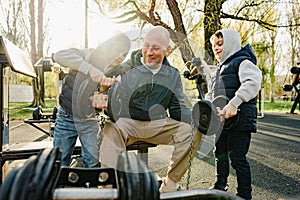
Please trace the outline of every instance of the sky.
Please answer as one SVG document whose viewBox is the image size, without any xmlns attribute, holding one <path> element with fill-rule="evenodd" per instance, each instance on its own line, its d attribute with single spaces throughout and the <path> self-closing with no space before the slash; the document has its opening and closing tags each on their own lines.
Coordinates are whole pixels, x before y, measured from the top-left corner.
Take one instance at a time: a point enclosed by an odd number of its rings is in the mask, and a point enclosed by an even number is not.
<svg viewBox="0 0 300 200">
<path fill-rule="evenodd" d="M 71 47 L 83 48 L 85 41 L 84 42 L 85 34 L 85 0 L 47 0 L 45 11 L 45 21 L 48 17 L 49 23 L 48 31 L 50 42 L 50 48 L 46 56 L 48 56 L 57 51 L 63 49 Z M 88 0 L 89 4 L 88 36 L 89 42 L 89 48 L 93 48 L 97 46 L 99 42 L 103 41 L 107 38 L 116 30 L 129 31 L 131 27 L 129 24 L 122 24 L 122 25 L 110 22 L 110 20 L 99 14 L 98 8 L 93 0 Z M 225 7 L 231 7 L 233 2 L 237 3 L 241 0 L 229 0 Z M 282 69 L 289 69 L 285 67 L 281 67 L 278 73 L 282 73 Z M 279 65 L 285 66 L 284 65 L 286 62 L 286 57 L 283 63 Z M 283 33 L 282 37 L 278 37 L 282 41 L 284 37 Z M 282 52 L 283 56 L 289 53 L 287 52 Z"/>
<path fill-rule="evenodd" d="M 83 48 L 85 45 L 85 0 L 49 0 L 46 6 L 45 17 L 49 17 L 49 37 L 51 40 L 49 54 L 53 53 L 57 51 L 65 48 L 74 47 Z M 95 4 L 91 1 L 87 1 L 89 2 L 89 9 L 88 32 L 89 48 L 95 47 L 102 41 L 109 37 L 113 32 L 119 30 L 124 31 L 129 25 L 120 25 L 112 22 L 105 17 L 100 15 Z"/>
</svg>

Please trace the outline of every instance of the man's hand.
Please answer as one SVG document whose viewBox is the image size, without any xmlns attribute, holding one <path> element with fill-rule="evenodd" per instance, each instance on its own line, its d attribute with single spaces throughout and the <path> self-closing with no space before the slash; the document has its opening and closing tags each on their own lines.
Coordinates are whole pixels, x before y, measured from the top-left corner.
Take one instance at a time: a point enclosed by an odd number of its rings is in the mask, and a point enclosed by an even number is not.
<svg viewBox="0 0 300 200">
<path fill-rule="evenodd" d="M 99 109 L 103 109 L 107 111 L 108 105 L 108 95 L 98 92 L 94 92 L 93 100 L 92 105 L 94 107 Z"/>
<path fill-rule="evenodd" d="M 220 116 L 220 120 L 223 121 L 226 119 L 227 119 L 236 115 L 238 110 L 236 107 L 229 103 L 221 110 L 218 106 L 217 109 L 218 113 L 219 111 Z"/>
<path fill-rule="evenodd" d="M 106 92 L 116 80 L 115 76 L 111 77 L 113 78 L 108 78 L 102 79 L 101 83 L 100 84 L 100 90 L 99 88 L 100 93 Z"/>
</svg>

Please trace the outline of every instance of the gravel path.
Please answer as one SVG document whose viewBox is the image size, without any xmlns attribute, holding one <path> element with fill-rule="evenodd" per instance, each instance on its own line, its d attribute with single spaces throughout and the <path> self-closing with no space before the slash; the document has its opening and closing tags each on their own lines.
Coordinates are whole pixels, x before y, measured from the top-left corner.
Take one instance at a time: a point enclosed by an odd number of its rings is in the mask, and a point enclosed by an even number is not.
<svg viewBox="0 0 300 200">
<path fill-rule="evenodd" d="M 252 135 L 252 140 L 248 156 L 252 171 L 253 200 L 300 200 L 300 115 L 280 113 L 266 113 L 263 119 L 258 119 L 258 132 Z M 215 171 L 214 164 L 214 157 L 212 153 L 212 146 L 207 144 L 212 144 L 212 140 L 210 138 L 206 138 L 202 144 L 207 147 L 205 150 L 202 149 L 192 163 L 192 170 L 189 187 L 190 189 L 209 188 L 214 182 L 214 175 Z M 231 172 L 229 178 L 229 188 L 228 192 L 235 194 L 237 185 L 234 171 L 231 167 Z M 166 169 L 160 168 L 159 175 L 164 176 Z M 187 182 L 186 176 L 181 182 L 184 187 Z M 159 151 L 161 156 L 161 151 Z"/>
</svg>

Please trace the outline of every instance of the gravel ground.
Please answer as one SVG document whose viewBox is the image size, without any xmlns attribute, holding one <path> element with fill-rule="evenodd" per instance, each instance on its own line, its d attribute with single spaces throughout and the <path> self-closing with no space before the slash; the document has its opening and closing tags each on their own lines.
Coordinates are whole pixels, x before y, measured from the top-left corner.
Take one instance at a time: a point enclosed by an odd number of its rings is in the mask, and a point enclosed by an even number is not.
<svg viewBox="0 0 300 200">
<path fill-rule="evenodd" d="M 258 119 L 258 132 L 252 136 L 252 140 L 248 156 L 252 168 L 253 196 L 253 200 L 293 200 L 300 199 L 300 114 L 270 113 L 265 113 L 264 118 Z M 202 140 L 202 144 L 195 159 L 193 161 L 191 167 L 191 171 L 188 185 L 189 189 L 207 189 L 214 183 L 214 157 L 212 153 L 213 146 L 212 138 L 207 137 Z M 31 141 L 52 140 L 33 127 L 18 121 L 12 121 L 10 124 L 10 143 Z M 149 167 L 157 172 L 158 176 L 164 176 L 166 172 L 172 149 L 172 146 L 161 146 L 149 149 Z M 229 192 L 235 194 L 237 185 L 236 182 L 236 176 L 232 168 L 229 178 Z M 187 187 L 187 175 L 181 180 L 181 185 Z M 10 167 L 21 164 L 21 161 L 10 162 Z M 50 124 L 43 124 L 42 127 L 48 129 Z"/>
<path fill-rule="evenodd" d="M 253 200 L 296 200 L 300 199 L 300 115 L 280 113 L 266 113 L 264 118 L 258 119 L 258 132 L 252 135 L 252 140 L 249 152 L 248 157 L 252 170 L 252 174 Z M 214 175 L 215 171 L 214 164 L 214 157 L 212 153 L 212 142 L 211 138 L 205 138 L 201 145 L 206 147 L 206 149 L 199 151 L 192 164 L 191 177 L 189 187 L 191 189 L 209 188 L 214 182 Z M 231 172 L 229 178 L 229 188 L 228 192 L 235 194 L 237 185 L 236 182 L 236 176 L 234 171 L 231 167 Z M 159 174 L 163 177 L 167 169 L 166 167 L 159 170 Z M 184 187 L 187 183 L 187 175 L 180 181 Z M 161 150 L 158 154 L 162 155 Z M 157 165 L 156 160 L 154 165 Z"/>
</svg>

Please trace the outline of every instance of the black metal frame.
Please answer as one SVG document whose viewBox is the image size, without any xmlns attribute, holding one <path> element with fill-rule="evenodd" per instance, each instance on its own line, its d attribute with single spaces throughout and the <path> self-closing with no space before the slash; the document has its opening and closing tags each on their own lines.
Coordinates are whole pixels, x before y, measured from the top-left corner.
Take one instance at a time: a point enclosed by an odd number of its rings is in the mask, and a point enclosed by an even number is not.
<svg viewBox="0 0 300 200">
<path fill-rule="evenodd" d="M 0 92 L 1 112 L 0 121 L 1 119 L 0 150 L 0 160 L 1 164 L 0 179 L 0 184 L 2 184 L 3 174 L 3 167 L 7 160 L 13 160 L 26 159 L 33 155 L 35 155 L 48 146 L 41 146 L 33 148 L 24 149 L 24 148 L 19 149 L 8 146 L 9 142 L 9 134 L 5 135 L 5 131 L 9 132 L 9 127 L 8 110 L 5 110 L 4 103 L 9 101 L 4 99 L 9 97 L 5 97 L 6 91 L 8 95 L 8 91 L 5 90 L 4 77 L 5 76 L 4 71 L 7 68 L 9 68 L 16 72 L 29 76 L 35 76 L 34 72 L 33 67 L 22 50 L 21 50 L 9 41 L 0 35 L 0 75 L 1 83 Z M 8 148 L 3 148 L 5 144 Z M 10 55 L 15 53 L 17 55 Z M 34 143 L 40 143 L 38 142 L 31 142 Z M 76 154 L 77 150 L 76 148 L 75 152 Z M 31 145 L 34 146 L 39 146 L 37 145 Z M 9 87 L 8 85 L 5 87 Z"/>
<path fill-rule="evenodd" d="M 188 60 L 187 65 L 190 65 L 189 70 L 185 71 L 184 73 L 184 77 L 189 80 L 196 80 L 196 86 L 198 93 L 199 94 L 198 99 L 203 100 L 205 99 L 205 95 L 202 88 L 202 84 L 205 83 L 206 83 L 202 66 L 201 65 L 202 63 L 200 58 L 196 57 L 191 60 L 193 61 L 189 61 Z M 193 74 L 194 71 L 197 71 L 197 74 Z"/>
<path fill-rule="evenodd" d="M 26 119 L 25 118 L 24 123 L 26 123 L 41 131 L 47 135 L 51 137 L 53 137 L 53 135 L 51 133 L 51 128 L 52 128 L 50 124 L 49 129 L 48 131 L 44 129 L 37 125 L 35 124 L 48 123 L 55 123 L 56 120 L 54 119 L 49 118 L 47 119 L 41 119 L 37 120 L 31 119 Z"/>
<path fill-rule="evenodd" d="M 4 68 L 8 65 L 8 61 L 5 55 L 1 54 L 0 55 L 0 76 L 1 82 L 0 93 L 1 111 L 0 122 L 1 120 L 1 127 L 0 144 L 1 144 L 0 149 L 0 157 L 1 167 L 0 176 L 1 180 L 0 181 L 0 185 L 2 182 L 2 167 L 5 161 L 5 153 L 3 152 L 4 136 L 4 128 L 8 123 L 9 122 L 5 121 L 5 116 L 6 114 L 4 108 L 4 78 L 3 80 L 4 72 Z"/>
<path fill-rule="evenodd" d="M 292 85 L 294 87 L 295 91 L 297 94 L 291 109 L 290 113 L 295 114 L 295 112 L 294 112 L 297 106 L 298 103 L 299 105 L 299 111 L 300 109 L 300 88 L 299 90 L 298 86 L 300 82 L 299 80 L 300 76 L 299 77 L 300 73 L 297 73 L 295 79 L 295 80 Z M 300 72 L 300 67 L 299 70 Z"/>
</svg>

